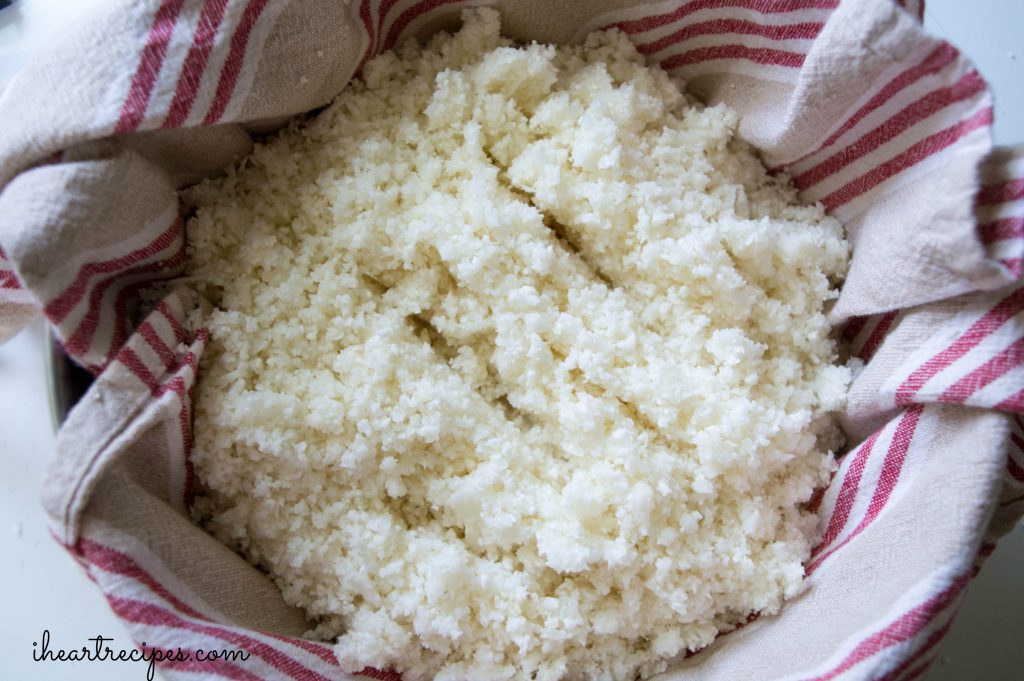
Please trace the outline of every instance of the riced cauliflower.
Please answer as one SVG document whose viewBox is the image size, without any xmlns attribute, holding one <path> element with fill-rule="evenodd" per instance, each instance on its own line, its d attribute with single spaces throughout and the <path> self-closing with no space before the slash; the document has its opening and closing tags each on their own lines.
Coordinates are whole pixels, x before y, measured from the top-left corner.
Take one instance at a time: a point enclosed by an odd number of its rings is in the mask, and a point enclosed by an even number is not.
<svg viewBox="0 0 1024 681">
<path fill-rule="evenodd" d="M 791 186 L 768 175 L 753 150 L 735 138 L 736 113 L 695 103 L 663 71 L 648 66 L 620 31 L 595 33 L 578 46 L 516 45 L 501 37 L 495 11 L 467 11 L 462 30 L 375 57 L 328 109 L 259 145 L 240 167 L 188 191 L 191 273 L 212 305 L 196 319 L 212 332 L 195 398 L 193 463 L 204 488 L 193 510 L 215 536 L 270 572 L 289 602 L 307 610 L 320 638 L 333 639 L 344 670 L 395 669 L 406 679 L 629 679 L 663 670 L 670 658 L 704 646 L 755 612 L 770 614 L 799 590 L 816 520 L 802 505 L 830 476 L 835 430 L 830 414 L 842 406 L 850 372 L 838 364 L 824 309 L 846 267 L 848 248 L 840 225 L 817 206 L 800 205 Z"/>
</svg>

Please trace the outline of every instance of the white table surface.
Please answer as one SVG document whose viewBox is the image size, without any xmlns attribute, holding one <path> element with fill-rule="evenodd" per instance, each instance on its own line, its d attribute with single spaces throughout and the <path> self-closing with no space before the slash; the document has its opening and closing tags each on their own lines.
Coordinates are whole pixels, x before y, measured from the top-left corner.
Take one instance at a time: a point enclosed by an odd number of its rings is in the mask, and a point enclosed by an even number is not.
<svg viewBox="0 0 1024 681">
<path fill-rule="evenodd" d="M 39 321 L 0 348 L 0 576 L 6 608 L 0 623 L 0 678 L 30 680 L 59 678 L 104 681 L 139 681 L 145 678 L 145 664 L 108 662 L 54 663 L 33 662 L 32 643 L 39 641 L 44 629 L 49 630 L 53 647 L 78 648 L 97 635 L 115 639 L 110 645 L 115 649 L 132 645 L 121 623 L 111 613 L 97 589 L 47 532 L 38 496 L 42 476 L 54 442 L 45 390 L 43 357 L 44 329 Z M 1010 681 L 1024 678 L 1024 647 L 1019 640 L 1024 631 L 1024 526 L 1018 526 L 1001 544 L 970 588 L 958 619 L 926 681 Z M 995 133 L 998 144 L 1024 143 L 1024 3 L 1020 0 L 928 0 L 925 25 L 967 53 L 992 87 L 996 95 Z M 33 50 L 46 43 L 56 32 L 100 0 L 22 0 L 0 12 L 0 83 L 15 72 Z"/>
</svg>

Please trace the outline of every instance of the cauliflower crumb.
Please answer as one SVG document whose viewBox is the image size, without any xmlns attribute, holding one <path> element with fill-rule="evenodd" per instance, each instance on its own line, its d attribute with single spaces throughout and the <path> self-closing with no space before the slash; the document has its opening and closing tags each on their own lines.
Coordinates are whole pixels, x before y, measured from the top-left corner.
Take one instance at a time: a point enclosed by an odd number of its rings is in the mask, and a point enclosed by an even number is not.
<svg viewBox="0 0 1024 681">
<path fill-rule="evenodd" d="M 190 271 L 213 307 L 197 314 L 211 332 L 196 396 L 194 466 L 204 489 L 193 510 L 214 535 L 272 574 L 288 602 L 305 608 L 348 672 L 369 666 L 396 669 L 407 679 L 629 679 L 658 672 L 674 657 L 705 645 L 755 612 L 770 614 L 799 589 L 816 519 L 801 506 L 831 473 L 832 411 L 841 407 L 850 376 L 837 360 L 824 309 L 845 269 L 849 251 L 840 225 L 817 206 L 800 205 L 791 186 L 768 175 L 753 150 L 735 138 L 736 113 L 695 103 L 616 31 L 596 33 L 577 46 L 516 45 L 500 36 L 498 14 L 481 8 L 466 12 L 461 30 L 379 55 L 326 110 L 259 145 L 240 167 L 188 190 Z"/>
</svg>

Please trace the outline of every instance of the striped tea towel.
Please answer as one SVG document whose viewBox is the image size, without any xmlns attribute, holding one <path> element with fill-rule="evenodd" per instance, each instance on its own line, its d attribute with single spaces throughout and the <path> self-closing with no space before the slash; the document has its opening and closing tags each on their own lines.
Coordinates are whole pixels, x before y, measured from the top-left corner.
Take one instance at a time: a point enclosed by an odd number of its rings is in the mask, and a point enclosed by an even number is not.
<svg viewBox="0 0 1024 681">
<path fill-rule="evenodd" d="M 252 147 L 251 135 L 328 102 L 371 55 L 453 24 L 466 5 L 494 4 L 512 38 L 567 43 L 595 29 L 617 26 L 653 61 L 672 71 L 706 102 L 726 102 L 742 114 L 740 135 L 761 149 L 767 164 L 792 175 L 805 200 L 819 201 L 846 224 L 854 250 L 850 272 L 831 314 L 866 367 L 853 384 L 842 423 L 853 445 L 830 486 L 812 501 L 820 513 L 822 538 L 807 566 L 809 588 L 775 617 L 758 619 L 675 665 L 660 678 L 786 681 L 919 678 L 930 663 L 971 578 L 996 541 L 1024 512 L 1024 291 L 1019 278 L 1024 247 L 1024 149 L 994 149 L 991 141 L 992 103 L 984 81 L 955 48 L 922 32 L 920 0 L 673 0 L 643 4 L 628 0 L 541 2 L 537 0 L 116 0 L 40 56 L 0 93 L 0 335 L 8 336 L 42 311 L 73 358 L 96 374 L 96 383 L 63 425 L 43 497 L 54 533 L 94 580 L 137 640 L 163 649 L 245 649 L 248 660 L 169 660 L 160 664 L 165 678 L 344 679 L 329 645 L 302 639 L 307 623 L 265 576 L 191 523 L 187 513 L 192 497 L 190 393 L 208 332 L 184 322 L 196 301 L 184 282 L 140 320 L 139 292 L 158 282 L 176 282 L 187 256 L 177 189 L 240 160 Z M 367 669 L 362 676 L 394 680 L 390 672 Z"/>
</svg>

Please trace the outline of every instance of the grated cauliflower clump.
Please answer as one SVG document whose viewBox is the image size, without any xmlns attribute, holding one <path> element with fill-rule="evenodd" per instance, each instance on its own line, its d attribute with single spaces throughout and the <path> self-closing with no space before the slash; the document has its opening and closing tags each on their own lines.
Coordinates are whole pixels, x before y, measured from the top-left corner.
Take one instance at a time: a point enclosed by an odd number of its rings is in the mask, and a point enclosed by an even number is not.
<svg viewBox="0 0 1024 681">
<path fill-rule="evenodd" d="M 192 274 L 214 306 L 199 315 L 212 334 L 196 396 L 194 465 L 204 487 L 194 511 L 214 535 L 272 574 L 288 602 L 306 609 L 349 672 L 369 666 L 399 670 L 405 679 L 629 679 L 663 670 L 669 659 L 707 644 L 755 612 L 771 614 L 800 589 L 816 519 L 800 506 L 829 477 L 834 430 L 829 412 L 841 407 L 850 375 L 837 359 L 823 310 L 845 268 L 848 248 L 839 224 L 765 171 L 753 150 L 735 138 L 737 116 L 725 106 L 705 107 L 689 99 L 665 72 L 649 67 L 620 32 L 595 33 L 578 46 L 516 45 L 500 36 L 496 12 L 467 11 L 461 31 L 375 57 L 327 110 L 257 146 L 241 167 L 186 192 L 196 211 L 188 226 Z"/>
</svg>

